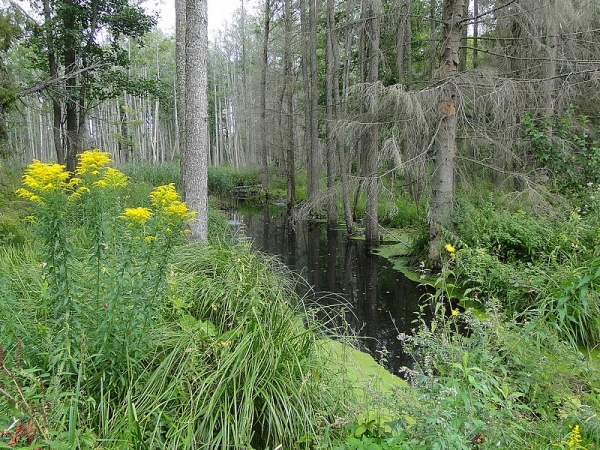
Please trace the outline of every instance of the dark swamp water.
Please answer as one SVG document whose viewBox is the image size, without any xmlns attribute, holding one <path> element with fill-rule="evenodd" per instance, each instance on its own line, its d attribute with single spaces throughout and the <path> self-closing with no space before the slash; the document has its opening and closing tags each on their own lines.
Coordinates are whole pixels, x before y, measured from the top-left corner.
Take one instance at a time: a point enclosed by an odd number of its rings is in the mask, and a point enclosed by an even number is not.
<svg viewBox="0 0 600 450">
<path fill-rule="evenodd" d="M 403 352 L 401 342 L 397 338 L 400 333 L 412 334 L 419 309 L 419 300 L 425 293 L 425 289 L 392 268 L 391 263 L 384 258 L 367 251 L 363 241 L 348 238 L 343 229 L 332 229 L 321 223 L 302 223 L 292 227 L 288 219 L 286 209 L 270 206 L 240 204 L 230 211 L 230 221 L 234 232 L 243 232 L 251 241 L 254 249 L 269 254 L 278 256 L 291 269 L 307 281 L 308 286 L 301 283 L 299 293 L 308 299 L 333 308 L 336 313 L 343 309 L 345 318 L 356 335 L 363 350 L 368 352 L 392 373 L 399 374 L 399 369 L 404 366 L 412 367 L 412 358 Z"/>
</svg>

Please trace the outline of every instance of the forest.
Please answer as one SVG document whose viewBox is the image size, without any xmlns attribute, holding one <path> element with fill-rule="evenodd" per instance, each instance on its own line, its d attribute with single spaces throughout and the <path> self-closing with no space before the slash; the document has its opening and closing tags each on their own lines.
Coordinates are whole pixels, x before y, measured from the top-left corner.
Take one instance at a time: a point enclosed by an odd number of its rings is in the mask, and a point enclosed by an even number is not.
<svg viewBox="0 0 600 450">
<path fill-rule="evenodd" d="M 485 449 L 596 449 L 600 444 L 600 109 L 600 4 L 595 0 L 262 0 L 250 7 L 243 2 L 223 30 L 208 39 L 205 0 L 177 1 L 177 33 L 166 34 L 139 4 L 125 0 L 37 0 L 26 6 L 12 1 L 0 6 L 0 448 Z M 253 201 L 285 203 L 293 219 L 341 228 L 435 288 L 422 299 L 412 333 L 397 335 L 414 362 L 394 377 L 358 350 L 352 332 L 342 326 L 331 331 L 321 319 L 344 313 L 306 305 L 294 287 L 303 281 L 276 259 L 253 251 L 248 240 L 233 237 L 219 206 L 234 192 L 251 195 Z"/>
</svg>

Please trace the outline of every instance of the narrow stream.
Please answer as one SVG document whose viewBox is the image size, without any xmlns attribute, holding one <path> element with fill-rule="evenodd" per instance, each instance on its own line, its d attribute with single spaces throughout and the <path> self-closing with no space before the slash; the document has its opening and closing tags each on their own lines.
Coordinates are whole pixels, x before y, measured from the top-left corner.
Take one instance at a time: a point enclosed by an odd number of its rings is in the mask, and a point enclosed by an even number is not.
<svg viewBox="0 0 600 450">
<path fill-rule="evenodd" d="M 402 366 L 412 366 L 412 359 L 403 352 L 401 343 L 397 337 L 400 333 L 411 334 L 416 325 L 414 321 L 419 307 L 419 299 L 426 292 L 423 288 L 393 268 L 386 259 L 366 251 L 364 241 L 349 239 L 343 229 L 337 230 L 318 223 L 306 223 L 292 227 L 288 220 L 286 208 L 240 204 L 230 214 L 230 221 L 235 231 L 242 228 L 246 236 L 250 237 L 256 250 L 279 256 L 288 267 L 303 277 L 313 289 L 302 286 L 303 291 L 299 293 L 329 306 L 345 304 L 347 312 L 345 316 L 363 346 L 363 350 L 368 351 L 390 371 L 397 374 Z"/>
</svg>

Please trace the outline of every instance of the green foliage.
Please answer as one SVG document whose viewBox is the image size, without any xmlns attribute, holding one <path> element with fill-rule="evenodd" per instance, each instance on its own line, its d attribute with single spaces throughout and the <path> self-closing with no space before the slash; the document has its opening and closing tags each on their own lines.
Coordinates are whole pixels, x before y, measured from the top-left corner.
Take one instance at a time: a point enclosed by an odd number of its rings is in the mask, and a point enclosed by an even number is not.
<svg viewBox="0 0 600 450">
<path fill-rule="evenodd" d="M 546 313 L 548 321 L 557 326 L 561 335 L 567 336 L 573 345 L 583 344 L 588 348 L 596 347 L 600 342 L 600 258 L 596 258 L 582 271 L 573 272 L 572 277 L 573 281 L 567 283 L 559 298 L 549 298 L 539 308 Z"/>
<path fill-rule="evenodd" d="M 20 245 L 24 243 L 28 236 L 23 223 L 22 223 L 20 218 L 14 214 L 0 212 L 0 246 L 5 245 Z"/>
<path fill-rule="evenodd" d="M 117 200 L 126 184 L 126 176 L 106 165 L 110 160 L 105 153 L 95 151 L 82 153 L 75 177 L 68 180 L 63 166 L 35 162 L 28 167 L 23 178 L 24 187 L 16 191 L 19 195 L 32 201 L 36 206 L 35 218 L 37 242 L 42 252 L 4 252 L 0 272 L 6 298 L 0 305 L 3 344 L 9 348 L 22 340 L 29 351 L 27 363 L 55 376 L 61 390 L 78 396 L 83 388 L 88 401 L 97 402 L 102 389 L 109 390 L 116 401 L 126 394 L 131 367 L 144 356 L 151 347 L 146 335 L 156 324 L 156 311 L 166 288 L 167 264 L 174 246 L 182 242 L 183 227 L 190 215 L 183 203 L 179 201 L 173 185 L 160 186 L 151 193 L 151 208 L 127 208 L 123 213 Z M 79 400 L 72 399 L 69 413 L 70 429 L 74 426 Z M 42 282 L 28 282 L 27 277 L 36 278 Z M 79 387 L 84 375 L 86 386 Z"/>
<path fill-rule="evenodd" d="M 232 193 L 235 187 L 233 172 L 228 166 L 216 167 L 212 166 L 208 168 L 208 189 L 210 193 L 220 195 Z"/>
<path fill-rule="evenodd" d="M 552 180 L 562 193 L 575 192 L 580 187 L 588 183 L 600 183 L 600 174 L 597 169 L 600 164 L 600 129 L 594 129 L 588 117 L 582 115 L 575 117 L 567 116 L 554 123 L 547 120 L 535 120 L 528 114 L 523 114 L 522 119 L 526 138 L 530 141 L 532 149 L 540 165 L 548 170 Z"/>
<path fill-rule="evenodd" d="M 210 247 L 191 245 L 179 249 L 170 282 L 172 288 L 165 313 L 171 326 L 158 339 L 156 352 L 132 392 L 128 409 L 135 405 L 135 427 L 123 420 L 109 424 L 117 438 L 146 448 L 183 448 L 205 445 L 217 448 L 274 448 L 278 443 L 287 448 L 308 448 L 323 441 L 324 431 L 341 404 L 341 380 L 327 373 L 328 359 L 320 344 L 321 334 L 303 312 L 287 271 L 277 262 L 252 252 L 248 245 L 232 246 L 218 244 Z M 127 412 L 124 405 L 118 414 L 124 417 Z"/>
<path fill-rule="evenodd" d="M 483 247 L 503 262 L 520 262 L 525 263 L 539 260 L 542 256 L 551 253 L 558 244 L 555 231 L 550 224 L 546 223 L 546 218 L 529 213 L 522 209 L 512 210 L 501 201 L 491 195 L 485 198 L 472 198 L 464 197 L 459 200 L 456 216 L 456 234 L 460 236 L 463 243 L 472 248 Z"/>
<path fill-rule="evenodd" d="M 138 182 L 144 182 L 153 188 L 162 185 L 174 184 L 179 191 L 181 189 L 180 182 L 180 171 L 179 164 L 175 163 L 169 163 L 155 164 L 144 162 L 138 162 L 140 163 L 125 164 L 120 166 L 119 168 L 124 174 Z"/>
<path fill-rule="evenodd" d="M 399 414 L 415 419 L 403 427 L 408 436 L 419 441 L 414 449 L 470 449 L 476 444 L 482 448 L 542 448 L 550 442 L 560 443 L 567 433 L 563 434 L 567 424 L 579 423 L 589 431 L 587 444 L 597 441 L 595 408 L 599 407 L 597 400 L 584 406 L 581 402 L 580 388 L 594 390 L 600 381 L 592 368 L 582 363 L 580 354 L 557 339 L 555 333 L 540 320 L 528 321 L 520 324 L 507 321 L 498 302 L 486 302 L 484 316 L 479 318 L 468 312 L 462 312 L 447 303 L 445 291 L 441 289 L 431 300 L 435 319 L 429 324 L 422 320 L 415 337 L 403 336 L 405 346 L 415 357 L 415 366 L 407 371 L 415 391 L 413 397 L 404 396 L 400 400 Z M 442 278 L 452 276 L 451 272 L 446 270 Z"/>
<path fill-rule="evenodd" d="M 392 201 L 386 201 L 386 199 L 380 199 L 378 217 L 380 225 L 396 228 L 409 228 L 417 225 L 422 221 L 420 213 L 419 207 L 409 196 L 407 192 L 402 192 L 395 195 Z"/>
</svg>

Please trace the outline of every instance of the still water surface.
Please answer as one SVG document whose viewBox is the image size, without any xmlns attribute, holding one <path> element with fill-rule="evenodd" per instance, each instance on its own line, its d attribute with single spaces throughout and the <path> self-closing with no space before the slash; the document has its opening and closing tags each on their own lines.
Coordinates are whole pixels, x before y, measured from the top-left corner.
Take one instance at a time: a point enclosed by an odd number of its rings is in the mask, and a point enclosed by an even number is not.
<svg viewBox="0 0 600 450">
<path fill-rule="evenodd" d="M 423 288 L 393 268 L 386 259 L 368 252 L 363 241 L 348 238 L 343 229 L 333 229 L 319 223 L 302 223 L 292 227 L 288 219 L 286 209 L 269 206 L 253 206 L 240 204 L 229 214 L 234 230 L 243 229 L 246 236 L 251 238 L 254 249 L 273 255 L 278 255 L 288 267 L 303 277 L 311 288 L 301 285 L 299 294 L 315 299 L 322 304 L 344 304 L 347 311 L 345 315 L 355 333 L 359 336 L 364 350 L 370 353 L 392 372 L 397 374 L 401 366 L 412 366 L 412 359 L 402 351 L 402 343 L 396 338 L 401 333 L 412 334 L 411 329 L 415 328 L 416 313 L 419 309 L 419 300 L 425 292 Z"/>
</svg>

